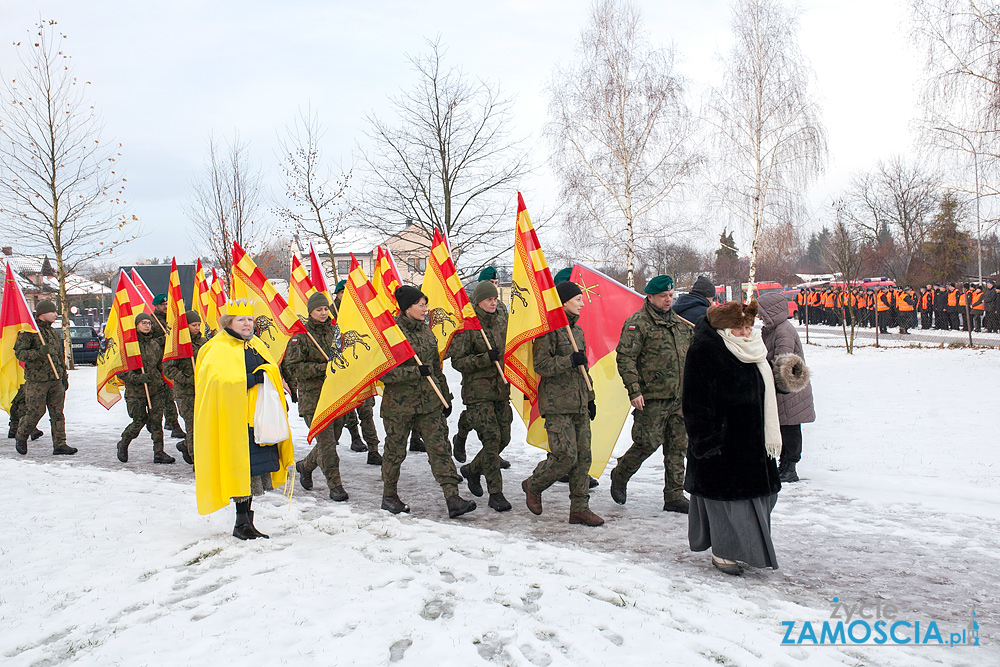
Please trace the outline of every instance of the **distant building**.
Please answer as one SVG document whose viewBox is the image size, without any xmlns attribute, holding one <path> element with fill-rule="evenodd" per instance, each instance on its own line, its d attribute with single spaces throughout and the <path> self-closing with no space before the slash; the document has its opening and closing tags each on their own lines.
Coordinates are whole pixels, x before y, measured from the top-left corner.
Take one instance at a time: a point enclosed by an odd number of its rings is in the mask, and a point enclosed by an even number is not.
<svg viewBox="0 0 1000 667">
<path fill-rule="evenodd" d="M 10 264 L 15 279 L 23 292 L 28 306 L 33 310 L 39 300 L 51 300 L 59 306 L 59 285 L 53 261 L 44 255 L 31 255 L 15 253 L 12 246 L 2 246 L 2 258 Z M 75 309 L 81 315 L 80 320 L 90 320 L 94 323 L 102 319 L 104 310 L 109 304 L 114 289 L 71 273 L 66 276 L 66 293 L 71 312 Z M 85 311 L 89 311 L 86 317 L 82 316 Z"/>
</svg>

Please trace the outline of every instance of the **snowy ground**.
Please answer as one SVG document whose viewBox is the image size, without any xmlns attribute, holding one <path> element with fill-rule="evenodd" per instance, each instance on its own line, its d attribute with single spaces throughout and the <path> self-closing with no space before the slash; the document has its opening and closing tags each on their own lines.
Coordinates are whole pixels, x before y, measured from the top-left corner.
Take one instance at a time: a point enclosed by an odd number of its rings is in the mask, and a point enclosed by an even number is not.
<svg viewBox="0 0 1000 667">
<path fill-rule="evenodd" d="M 510 665 L 1000 665 L 1000 592 L 995 565 L 1000 557 L 1000 469 L 993 409 L 1000 351 L 860 349 L 852 358 L 839 349 L 809 346 L 805 354 L 814 373 L 818 423 L 804 427 L 803 482 L 784 487 L 772 519 L 780 569 L 729 578 L 710 567 L 707 554 L 687 551 L 686 517 L 661 512 L 662 459 L 651 458 L 631 483 L 626 507 L 611 502 L 606 474 L 592 496 L 591 507 L 609 521 L 599 529 L 567 525 L 567 487 L 559 484 L 545 494 L 545 514 L 528 514 L 518 485 L 543 454 L 515 440 L 504 455 L 514 463 L 505 480 L 514 511 L 500 515 L 485 507 L 452 522 L 422 454 L 409 454 L 399 490 L 413 516 L 394 517 L 378 509 L 378 470 L 342 445 L 342 472 L 351 500 L 343 505 L 328 501 L 320 474 L 314 492 L 297 488 L 290 510 L 277 492 L 255 502 L 256 522 L 273 539 L 242 543 L 231 538 L 232 513 L 196 514 L 190 466 L 153 466 L 148 437 L 134 441 L 126 466 L 115 459 L 114 443 L 127 420 L 122 403 L 107 413 L 93 399 L 94 369 L 75 370 L 67 408 L 71 444 L 82 450 L 75 458 L 52 458 L 48 434 L 18 457 L 10 440 L 0 447 L 0 470 L 9 492 L 0 539 L 0 663 L 7 665 L 315 664 Z M 904 619 L 938 622 L 943 632 L 963 628 L 976 608 L 982 647 L 787 647 L 781 622 L 829 620 L 832 597 L 850 603 L 894 602 Z M 305 455 L 304 423 L 297 421 L 296 442 Z"/>
</svg>

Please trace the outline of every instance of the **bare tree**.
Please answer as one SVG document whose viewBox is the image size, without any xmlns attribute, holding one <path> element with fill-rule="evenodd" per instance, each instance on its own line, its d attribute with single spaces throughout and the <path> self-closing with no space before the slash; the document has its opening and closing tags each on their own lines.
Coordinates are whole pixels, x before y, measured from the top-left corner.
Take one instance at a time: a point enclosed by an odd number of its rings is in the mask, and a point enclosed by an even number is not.
<svg viewBox="0 0 1000 667">
<path fill-rule="evenodd" d="M 880 254 L 883 261 L 877 270 L 884 271 L 899 283 L 908 282 L 911 264 L 920 261 L 924 253 L 924 245 L 938 205 L 940 177 L 932 173 L 919 162 L 908 162 L 899 155 L 887 161 L 879 161 L 874 169 L 854 175 L 842 203 L 841 213 L 863 236 L 868 244 L 877 246 L 887 244 L 887 251 Z"/>
<path fill-rule="evenodd" d="M 234 240 L 251 255 L 266 242 L 272 226 L 263 216 L 261 209 L 261 170 L 251 162 L 248 143 L 241 141 L 237 133 L 231 141 L 222 146 L 213 135 L 209 139 L 209 156 L 203 176 L 193 184 L 193 193 L 186 210 L 188 216 L 194 223 L 195 242 L 206 249 L 212 263 L 223 271 L 229 284 L 231 268 L 231 256 Z"/>
<path fill-rule="evenodd" d="M 469 78 L 462 70 L 446 67 L 440 41 L 428 41 L 430 53 L 408 58 L 419 78 L 413 88 L 389 99 L 397 118 L 391 123 L 373 114 L 368 116 L 370 149 L 361 151 L 366 172 L 359 213 L 362 224 L 388 236 L 396 234 L 412 224 L 418 228 L 420 240 L 429 249 L 435 228 L 441 230 L 449 239 L 454 259 L 462 275 L 468 275 L 491 263 L 513 247 L 510 231 L 517 182 L 529 173 L 529 161 L 521 142 L 510 137 L 512 99 L 502 96 L 497 85 Z"/>
<path fill-rule="evenodd" d="M 300 231 L 322 239 L 331 258 L 335 255 L 333 239 L 344 231 L 348 218 L 354 211 L 346 196 L 352 176 L 352 170 L 337 173 L 323 161 L 320 144 L 325 132 L 316 115 L 309 110 L 300 113 L 293 126 L 286 128 L 286 137 L 281 143 L 281 159 L 280 168 L 285 182 L 285 196 L 290 203 L 273 209 L 280 219 L 293 227 L 293 231 Z M 331 262 L 335 282 L 340 280 L 335 262 Z"/>
<path fill-rule="evenodd" d="M 685 288 L 693 283 L 699 274 L 706 272 L 706 268 L 711 264 L 707 256 L 688 242 L 671 242 L 664 238 L 655 240 L 637 254 L 637 273 L 635 289 L 641 288 L 650 277 L 662 274 L 672 275 L 677 286 Z"/>
<path fill-rule="evenodd" d="M 860 279 L 865 260 L 863 235 L 859 234 L 858 230 L 846 220 L 843 211 L 845 203 L 841 200 L 834 203 L 837 214 L 837 218 L 830 235 L 829 241 L 825 249 L 827 254 L 826 258 L 828 270 L 841 276 L 843 295 L 845 302 L 849 302 L 849 287 L 852 282 Z M 846 308 L 847 317 L 842 318 L 842 327 L 847 353 L 853 355 L 857 322 L 855 308 Z"/>
<path fill-rule="evenodd" d="M 121 145 L 102 143 L 103 124 L 84 92 L 85 83 L 77 79 L 69 56 L 59 48 L 66 35 L 58 32 L 55 21 L 40 21 L 31 31 L 30 41 L 16 43 L 20 64 L 16 77 L 5 78 L 0 94 L 0 229 L 31 249 L 53 254 L 56 266 L 60 312 L 63 322 L 70 321 L 65 279 L 83 263 L 106 257 L 122 244 L 134 239 L 138 233 L 137 217 L 125 213 L 124 179 L 117 164 Z M 63 326 L 64 350 L 71 351 L 69 326 Z M 66 363 L 72 368 L 72 354 L 67 354 Z"/>
<path fill-rule="evenodd" d="M 675 72 L 673 51 L 653 47 L 643 26 L 640 10 L 629 0 L 596 0 L 577 49 L 577 60 L 568 67 L 557 69 L 549 86 L 549 121 L 546 131 L 554 147 L 552 162 L 561 184 L 565 227 L 585 258 L 594 261 L 594 248 L 625 260 L 628 287 L 633 287 L 638 242 L 655 228 L 661 238 L 668 219 L 663 214 L 664 204 L 676 195 L 698 160 L 690 146 L 693 129 L 690 114 L 683 100 L 683 81 Z"/>
<path fill-rule="evenodd" d="M 804 190 L 825 167 L 827 154 L 826 133 L 819 117 L 819 109 L 809 92 L 812 73 L 799 48 L 796 37 L 797 19 L 779 0 L 735 0 L 732 22 L 735 43 L 726 62 L 722 86 L 711 91 L 707 105 L 707 118 L 714 126 L 715 163 L 719 171 L 713 179 L 720 204 L 732 220 L 745 227 L 750 238 L 749 281 L 755 282 L 760 235 L 765 226 L 778 222 L 797 221 Z"/>
</svg>

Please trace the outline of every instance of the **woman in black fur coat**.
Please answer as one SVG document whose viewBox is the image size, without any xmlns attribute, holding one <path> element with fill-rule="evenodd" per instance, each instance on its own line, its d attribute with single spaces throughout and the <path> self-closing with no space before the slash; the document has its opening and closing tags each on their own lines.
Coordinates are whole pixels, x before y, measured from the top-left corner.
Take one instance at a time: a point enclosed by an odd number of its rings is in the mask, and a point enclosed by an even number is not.
<svg viewBox="0 0 1000 667">
<path fill-rule="evenodd" d="M 689 441 L 685 490 L 691 494 L 689 518 L 689 540 L 692 551 L 712 549 L 714 566 L 728 574 L 743 574 L 742 562 L 757 567 L 778 568 L 770 533 L 770 515 L 780 489 L 776 459 L 781 447 L 773 374 L 766 360 L 767 351 L 753 325 L 758 305 L 752 301 L 747 305 L 736 302 L 711 307 L 696 326 L 694 340 L 687 354 L 684 376 L 683 411 Z"/>
</svg>

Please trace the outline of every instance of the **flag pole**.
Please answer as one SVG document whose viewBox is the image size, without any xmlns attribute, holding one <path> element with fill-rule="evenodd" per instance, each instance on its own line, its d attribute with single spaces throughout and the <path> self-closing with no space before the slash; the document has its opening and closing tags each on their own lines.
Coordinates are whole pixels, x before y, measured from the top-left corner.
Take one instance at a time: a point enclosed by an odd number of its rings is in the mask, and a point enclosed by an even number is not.
<svg viewBox="0 0 1000 667">
<path fill-rule="evenodd" d="M 150 395 L 148 389 L 148 384 L 144 382 L 143 384 L 144 386 L 145 392 L 147 399 L 147 406 L 150 411 L 151 409 L 151 402 Z M 142 374 L 145 374 L 144 365 L 140 363 L 140 367 Z"/>
<path fill-rule="evenodd" d="M 56 380 L 60 379 L 59 375 L 57 371 L 50 353 L 47 352 L 46 355 L 50 364 L 50 366 L 53 371 Z M 38 335 L 39 339 L 43 346 L 47 344 L 40 331 L 41 330 L 36 330 L 36 334 Z"/>
<path fill-rule="evenodd" d="M 504 374 L 503 368 L 498 360 L 493 362 L 497 368 L 502 380 L 503 380 L 504 384 L 509 384 L 509 382 L 506 378 Z M 488 349 L 488 350 L 492 351 L 493 349 L 485 333 L 482 329 L 479 329 L 483 339 Z"/>
<path fill-rule="evenodd" d="M 432 376 L 427 376 L 427 379 L 444 407 L 445 409 L 450 407 L 433 378 Z M 423 365 L 423 364 L 419 357 L 414 352 L 414 359 L 418 365 Z"/>
<path fill-rule="evenodd" d="M 570 326 L 568 323 L 565 327 L 569 337 L 574 352 L 580 352 Z M 583 376 L 588 391 L 593 391 L 593 388 L 591 384 L 590 379 L 585 366 L 579 366 L 580 370 Z"/>
</svg>

